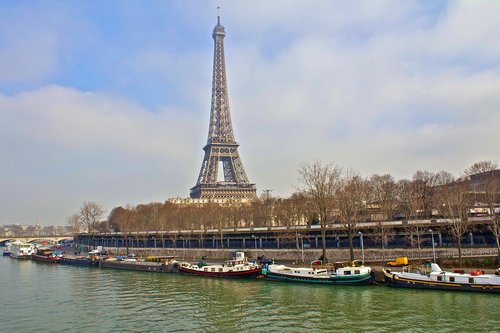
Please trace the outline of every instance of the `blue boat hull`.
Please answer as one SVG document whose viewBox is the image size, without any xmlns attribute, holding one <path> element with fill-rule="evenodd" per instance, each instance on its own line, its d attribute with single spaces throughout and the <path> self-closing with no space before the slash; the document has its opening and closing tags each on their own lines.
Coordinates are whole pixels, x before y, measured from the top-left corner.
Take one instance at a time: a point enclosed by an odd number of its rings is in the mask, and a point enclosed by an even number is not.
<svg viewBox="0 0 500 333">
<path fill-rule="evenodd" d="M 79 266 L 89 266 L 87 267 L 94 266 L 98 266 L 99 264 L 100 263 L 96 260 L 92 260 L 87 258 L 68 258 L 62 257 L 59 261 L 60 264 L 74 265 Z"/>
</svg>

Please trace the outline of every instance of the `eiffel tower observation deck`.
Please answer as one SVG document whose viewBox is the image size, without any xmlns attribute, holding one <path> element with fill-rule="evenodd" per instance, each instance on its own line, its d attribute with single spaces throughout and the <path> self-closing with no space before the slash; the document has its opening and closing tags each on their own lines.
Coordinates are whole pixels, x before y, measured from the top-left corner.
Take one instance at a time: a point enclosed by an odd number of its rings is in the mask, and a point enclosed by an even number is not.
<svg viewBox="0 0 500 333">
<path fill-rule="evenodd" d="M 218 21 L 213 31 L 214 47 L 214 54 L 211 109 L 208 137 L 207 143 L 203 149 L 205 152 L 197 183 L 190 191 L 190 197 L 198 199 L 251 199 L 256 198 L 256 185 L 249 182 L 238 152 L 239 145 L 235 140 L 232 126 L 227 85 L 224 52 L 225 27 L 220 24 L 220 15 Z"/>
</svg>

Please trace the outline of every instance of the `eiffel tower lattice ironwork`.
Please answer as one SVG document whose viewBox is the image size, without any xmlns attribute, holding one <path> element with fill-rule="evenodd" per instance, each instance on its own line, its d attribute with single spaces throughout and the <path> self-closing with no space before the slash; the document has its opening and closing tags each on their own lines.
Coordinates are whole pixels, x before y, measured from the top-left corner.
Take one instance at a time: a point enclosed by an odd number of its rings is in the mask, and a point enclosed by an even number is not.
<svg viewBox="0 0 500 333">
<path fill-rule="evenodd" d="M 220 15 L 218 21 L 213 31 L 214 47 L 214 54 L 211 108 L 209 130 L 207 143 L 203 149 L 205 153 L 197 183 L 190 191 L 191 198 L 238 199 L 256 197 L 256 185 L 249 182 L 238 152 L 239 145 L 235 142 L 231 119 L 227 86 L 224 53 L 224 45 L 225 29 L 220 23 Z M 223 180 L 218 180 L 219 170 L 222 166 L 223 172 Z"/>
</svg>

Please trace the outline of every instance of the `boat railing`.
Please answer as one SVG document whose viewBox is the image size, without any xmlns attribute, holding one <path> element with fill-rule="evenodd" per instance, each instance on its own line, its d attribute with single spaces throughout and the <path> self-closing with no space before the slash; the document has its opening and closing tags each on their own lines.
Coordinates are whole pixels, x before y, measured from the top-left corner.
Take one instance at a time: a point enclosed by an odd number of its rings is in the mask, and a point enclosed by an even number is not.
<svg viewBox="0 0 500 333">
<path fill-rule="evenodd" d="M 410 265 L 406 266 L 403 266 L 402 271 L 405 273 L 410 273 L 424 275 L 429 275 L 431 272 L 432 271 L 430 267 L 423 265 L 417 266 Z"/>
</svg>

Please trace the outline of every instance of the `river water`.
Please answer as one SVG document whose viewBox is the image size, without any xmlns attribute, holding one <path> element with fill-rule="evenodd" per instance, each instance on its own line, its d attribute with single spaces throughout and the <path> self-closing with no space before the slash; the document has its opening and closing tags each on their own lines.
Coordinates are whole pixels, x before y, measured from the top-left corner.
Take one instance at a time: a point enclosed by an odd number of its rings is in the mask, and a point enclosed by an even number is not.
<svg viewBox="0 0 500 333">
<path fill-rule="evenodd" d="M 424 332 L 428 331 L 451 332 L 463 331 L 500 332 L 500 295 L 460 292 L 426 291 L 388 288 L 382 285 L 357 287 L 309 285 L 252 280 L 217 279 L 183 275 L 124 271 L 109 269 L 78 267 L 18 260 L 3 256 L 0 260 L 0 332 L 254 332 Z"/>
</svg>

